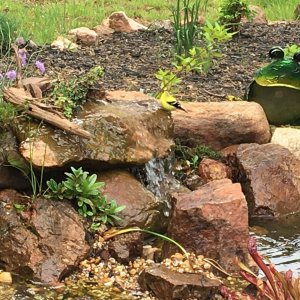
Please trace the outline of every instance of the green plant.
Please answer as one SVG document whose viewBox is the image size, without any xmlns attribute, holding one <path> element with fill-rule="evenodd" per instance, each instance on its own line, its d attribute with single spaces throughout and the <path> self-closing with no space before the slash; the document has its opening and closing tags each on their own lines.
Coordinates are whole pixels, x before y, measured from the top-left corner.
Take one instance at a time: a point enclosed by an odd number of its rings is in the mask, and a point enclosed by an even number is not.
<svg viewBox="0 0 300 300">
<path fill-rule="evenodd" d="M 196 147 L 192 148 L 186 146 L 181 144 L 179 141 L 176 141 L 175 150 L 175 154 L 176 158 L 181 159 L 187 162 L 190 166 L 195 167 L 196 167 L 199 162 L 205 157 L 207 157 L 215 160 L 219 160 L 223 158 L 223 156 L 218 152 L 205 145 L 200 145 Z"/>
<path fill-rule="evenodd" d="M 231 31 L 237 31 L 243 16 L 249 20 L 251 20 L 254 14 L 252 10 L 250 8 L 249 4 L 247 0 L 224 0 L 222 4 L 220 9 L 219 20 L 220 23 L 226 25 L 229 29 Z"/>
<path fill-rule="evenodd" d="M 107 240 L 117 235 L 118 235 L 131 232 L 135 232 L 137 231 L 142 232 L 156 236 L 174 244 L 182 251 L 186 258 L 189 258 L 189 254 L 188 253 L 184 248 L 184 247 L 177 242 L 171 238 L 165 235 L 154 232 L 146 229 L 142 229 L 137 227 L 133 227 L 131 228 L 127 228 L 119 230 L 111 230 L 105 234 L 104 239 L 105 240 Z"/>
<path fill-rule="evenodd" d="M 155 94 L 156 98 L 160 99 L 164 92 L 167 92 L 172 98 L 178 91 L 178 86 L 182 81 L 180 77 L 182 73 L 194 72 L 199 73 L 206 73 L 212 65 L 214 58 L 218 58 L 222 56 L 220 49 L 220 44 L 226 42 L 232 38 L 233 33 L 229 33 L 224 26 L 214 23 L 206 22 L 206 23 L 201 32 L 201 41 L 204 46 L 195 46 L 185 50 L 182 55 L 176 54 L 176 62 L 173 62 L 173 69 L 165 70 L 159 69 L 154 76 L 160 81 L 160 88 Z"/>
<path fill-rule="evenodd" d="M 14 40 L 15 40 L 16 36 L 16 25 L 12 20 L 12 19 L 7 17 L 4 13 L 0 13 L 0 56 L 4 55 L 7 52 L 11 49 L 11 45 Z"/>
<path fill-rule="evenodd" d="M 175 50 L 178 55 L 187 55 L 191 49 L 195 46 L 195 41 L 199 33 L 198 22 L 200 7 L 201 0 L 195 0 L 192 5 L 190 0 L 177 0 L 177 6 L 172 8 L 173 26 L 176 40 L 175 45 Z"/>
<path fill-rule="evenodd" d="M 248 268 L 244 264 L 240 263 L 241 270 L 240 273 L 243 278 L 255 286 L 257 291 L 255 298 L 245 293 L 241 294 L 237 292 L 230 290 L 225 286 L 221 286 L 220 289 L 222 294 L 226 299 L 237 300 L 241 299 L 246 300 L 262 300 L 266 299 L 275 300 L 300 300 L 300 278 L 293 278 L 293 274 L 291 270 L 289 270 L 283 274 L 275 269 L 275 266 L 269 261 L 267 265 L 264 261 L 264 258 L 258 253 L 256 245 L 256 241 L 254 237 L 250 237 L 248 244 L 248 249 L 249 253 L 257 265 L 264 274 L 267 279 L 261 279 L 256 275 Z"/>
<path fill-rule="evenodd" d="M 54 100 L 54 105 L 58 107 L 63 110 L 64 114 L 67 118 L 71 118 L 73 114 L 74 109 L 85 101 L 89 89 L 103 76 L 104 72 L 103 68 L 99 66 L 96 66 L 80 77 L 73 78 L 69 80 L 57 81 L 54 86 L 54 88 L 49 97 L 53 102 Z"/>
<path fill-rule="evenodd" d="M 26 205 L 15 203 L 13 205 L 17 212 L 18 213 L 23 212 L 25 210 L 26 206 Z"/>
<path fill-rule="evenodd" d="M 85 217 L 92 217 L 93 222 L 92 229 L 97 229 L 100 225 L 108 223 L 112 225 L 121 220 L 117 215 L 120 212 L 126 207 L 124 206 L 118 206 L 115 200 L 108 201 L 106 196 L 102 195 L 100 189 L 104 187 L 104 182 L 97 182 L 97 174 L 89 175 L 88 171 L 83 171 L 81 167 L 77 169 L 71 166 L 71 173 L 66 172 L 67 179 L 59 183 L 57 183 L 54 179 L 50 179 L 47 183 L 48 188 L 45 194 L 46 197 L 61 200 L 66 199 L 71 200 L 75 200 L 79 214 Z"/>
<path fill-rule="evenodd" d="M 14 105 L 11 104 L 4 101 L 0 95 L 0 125 L 2 129 L 11 125 L 15 119 L 18 113 L 18 112 Z"/>
<path fill-rule="evenodd" d="M 293 57 L 294 54 L 300 51 L 300 47 L 298 45 L 294 44 L 290 45 L 288 45 L 283 49 L 284 53 L 284 57 Z"/>
</svg>

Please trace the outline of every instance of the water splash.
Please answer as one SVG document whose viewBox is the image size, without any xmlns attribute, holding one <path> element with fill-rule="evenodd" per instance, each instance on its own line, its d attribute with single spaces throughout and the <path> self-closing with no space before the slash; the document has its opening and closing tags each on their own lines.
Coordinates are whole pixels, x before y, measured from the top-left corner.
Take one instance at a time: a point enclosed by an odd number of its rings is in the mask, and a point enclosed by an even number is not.
<svg viewBox="0 0 300 300">
<path fill-rule="evenodd" d="M 167 207 L 164 212 L 166 216 L 168 215 L 171 207 L 170 201 L 170 197 L 171 193 L 177 191 L 181 188 L 181 184 L 177 181 L 173 175 L 172 170 L 174 162 L 174 155 L 172 152 L 168 157 L 162 158 L 154 158 L 148 162 L 142 167 L 138 168 L 134 168 L 133 172 L 138 179 L 144 184 L 144 186 L 158 198 L 165 202 Z"/>
</svg>

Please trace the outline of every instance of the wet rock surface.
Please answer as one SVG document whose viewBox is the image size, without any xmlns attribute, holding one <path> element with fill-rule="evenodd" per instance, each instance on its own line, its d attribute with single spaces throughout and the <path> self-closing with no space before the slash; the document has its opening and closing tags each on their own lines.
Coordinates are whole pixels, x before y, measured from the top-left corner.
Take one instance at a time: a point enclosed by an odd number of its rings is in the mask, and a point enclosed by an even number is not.
<svg viewBox="0 0 300 300">
<path fill-rule="evenodd" d="M 42 199 L 37 199 L 34 203 L 34 207 L 29 211 L 24 211 L 18 214 L 12 204 L 8 205 L 5 202 L 13 202 L 12 195 L 9 201 L 6 195 L 0 203 L 0 226 L 1 230 L 0 241 L 0 245 L 1 269 L 15 273 L 22 277 L 29 278 L 43 282 L 43 283 L 56 284 L 76 268 L 80 261 L 85 258 L 88 254 L 90 247 L 85 239 L 85 232 L 79 216 L 68 202 L 59 202 Z"/>
<path fill-rule="evenodd" d="M 139 281 L 141 287 L 145 290 L 151 290 L 154 295 L 160 300 L 185 299 L 189 299 L 193 298 L 206 300 L 211 299 L 213 295 L 217 292 L 218 287 L 221 282 L 215 279 L 211 279 L 202 274 L 196 274 L 184 273 L 184 274 L 173 271 L 162 265 L 160 266 L 155 265 L 146 269 L 140 276 Z"/>
<path fill-rule="evenodd" d="M 300 210 L 300 160 L 295 157 L 288 149 L 272 143 L 263 145 L 251 144 L 240 145 L 237 149 L 236 156 L 239 172 L 239 181 L 241 182 L 248 204 L 250 216 L 259 216 L 274 217 L 290 213 L 294 213 Z"/>
<path fill-rule="evenodd" d="M 124 227 L 128 227 L 137 226 L 141 228 L 147 228 L 156 231 L 162 231 L 166 226 L 167 219 L 164 215 L 164 211 L 166 210 L 166 203 L 161 199 L 156 198 L 152 193 L 146 190 L 143 186 L 133 175 L 126 171 L 122 170 L 115 170 L 111 171 L 98 173 L 98 180 L 106 183 L 102 193 L 107 196 L 108 199 L 114 199 L 120 205 L 124 205 L 127 207 L 120 213 L 120 217 L 124 220 L 119 224 Z"/>
<path fill-rule="evenodd" d="M 141 93 L 124 93 L 118 98 L 114 97 L 107 100 L 104 99 L 97 102 L 87 102 L 84 106 L 83 110 L 78 114 L 74 122 L 78 121 L 84 129 L 92 134 L 92 138 L 89 140 L 65 133 L 61 130 L 55 129 L 49 126 L 40 127 L 35 136 L 34 140 L 28 139 L 25 133 L 30 134 L 28 127 L 28 123 L 25 122 L 18 127 L 19 132 L 17 134 L 20 141 L 20 152 L 24 158 L 31 161 L 34 166 L 43 167 L 60 167 L 71 162 L 88 162 L 95 167 L 105 167 L 119 165 L 127 166 L 132 165 L 141 165 L 156 157 L 164 157 L 169 153 L 170 147 L 174 144 L 173 139 L 173 121 L 169 113 L 159 108 L 156 100 Z M 34 130 L 33 124 L 31 130 Z"/>
</svg>

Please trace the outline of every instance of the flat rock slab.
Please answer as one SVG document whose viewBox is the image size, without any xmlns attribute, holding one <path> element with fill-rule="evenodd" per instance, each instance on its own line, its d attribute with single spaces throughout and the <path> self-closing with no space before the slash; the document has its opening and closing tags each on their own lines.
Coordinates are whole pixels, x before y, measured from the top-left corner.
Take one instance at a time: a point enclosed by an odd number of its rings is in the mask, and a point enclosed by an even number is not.
<svg viewBox="0 0 300 300">
<path fill-rule="evenodd" d="M 100 100 L 96 102 L 87 102 L 82 110 L 74 121 L 91 134 L 93 138 L 89 139 L 82 138 L 62 131 L 49 126 L 35 127 L 31 123 L 31 130 L 28 130 L 28 124 L 19 125 L 17 134 L 20 141 L 20 153 L 35 166 L 40 167 L 61 167 L 68 163 L 87 161 L 93 166 L 104 167 L 118 165 L 126 166 L 143 164 L 154 158 L 164 157 L 169 153 L 170 147 L 174 144 L 173 139 L 173 121 L 169 113 L 161 109 L 155 99 L 136 92 L 122 92 L 109 93 L 108 100 Z M 34 138 L 29 139 L 26 133 L 30 131 Z"/>
<path fill-rule="evenodd" d="M 244 101 L 227 102 L 214 102 L 204 103 L 198 102 L 184 103 L 183 105 L 187 112 L 177 111 L 173 113 L 175 128 L 175 137 L 180 139 L 183 143 L 194 147 L 200 144 L 209 146 L 216 150 L 219 150 L 231 145 L 245 143 L 256 143 L 261 144 L 269 142 L 271 136 L 267 119 L 262 107 L 258 104 Z"/>
<path fill-rule="evenodd" d="M 211 279 L 207 277 L 203 274 L 181 273 L 173 271 L 162 265 L 158 266 L 155 265 L 143 271 L 139 278 L 139 283 L 144 290 L 150 290 L 159 300 L 186 299 L 200 299 L 204 300 L 209 299 L 217 292 L 220 281 L 216 279 Z"/>
</svg>

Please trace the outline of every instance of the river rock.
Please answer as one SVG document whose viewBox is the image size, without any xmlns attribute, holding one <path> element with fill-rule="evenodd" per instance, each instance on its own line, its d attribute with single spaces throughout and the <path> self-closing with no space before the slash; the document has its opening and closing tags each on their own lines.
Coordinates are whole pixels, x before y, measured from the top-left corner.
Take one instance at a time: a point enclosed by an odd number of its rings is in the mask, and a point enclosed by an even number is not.
<svg viewBox="0 0 300 300">
<path fill-rule="evenodd" d="M 127 234 L 118 235 L 114 237 L 108 241 L 108 250 L 111 256 L 116 259 L 119 263 L 127 264 L 131 261 L 143 256 L 143 233 L 137 232 L 125 233 Z"/>
<path fill-rule="evenodd" d="M 82 224 L 82 220 L 78 213 L 74 210 L 69 202 L 54 201 L 42 199 L 36 199 L 31 210 L 18 213 L 12 205 L 0 205 L 0 228 L 1 232 L 0 237 L 0 269 L 29 278 L 50 284 L 55 284 L 66 276 L 75 269 L 79 262 L 87 256 L 90 248 L 85 239 L 85 231 Z"/>
<path fill-rule="evenodd" d="M 209 158 L 206 158 L 202 159 L 198 167 L 198 173 L 201 177 L 202 181 L 206 183 L 210 181 L 222 179 L 227 178 L 231 179 L 231 172 L 230 168 L 220 161 L 217 161 Z"/>
<path fill-rule="evenodd" d="M 300 159 L 300 130 L 296 128 L 284 128 L 286 127 L 279 128 L 277 127 L 274 132 L 271 139 L 271 143 L 277 144 L 282 146 L 290 150 L 296 157 Z"/>
<path fill-rule="evenodd" d="M 142 272 L 139 278 L 139 283 L 142 289 L 151 291 L 159 300 L 186 299 L 198 299 L 205 300 L 212 299 L 212 296 L 217 293 L 220 282 L 216 279 L 210 279 L 203 274 L 181 273 L 176 272 L 167 268 L 167 267 L 160 265 L 155 265 L 148 268 Z"/>
<path fill-rule="evenodd" d="M 248 203 L 249 212 L 251 216 L 263 216 L 274 217 L 296 212 L 300 210 L 300 160 L 295 157 L 287 148 L 276 144 L 269 143 L 264 145 L 252 144 L 248 144 L 240 145 L 237 149 L 236 156 L 237 162 L 236 162 L 239 173 L 237 180 L 241 183 Z"/>
<path fill-rule="evenodd" d="M 132 165 L 141 165 L 156 157 L 160 158 L 168 155 L 170 148 L 173 144 L 173 121 L 169 113 L 161 109 L 155 99 L 138 92 L 116 92 L 108 94 L 107 99 L 85 103 L 83 109 L 73 121 L 79 123 L 86 130 L 90 132 L 93 136 L 90 140 L 66 133 L 61 130 L 48 126 L 38 126 L 32 122 L 30 131 L 26 122 L 19 126 L 17 134 L 20 141 L 20 154 L 35 166 L 40 167 L 60 167 L 67 164 L 79 162 L 83 168 L 88 165 L 93 168 L 98 168 L 119 165 L 127 166 Z M 27 135 L 29 131 L 34 135 L 34 139 L 28 139 Z"/>
<path fill-rule="evenodd" d="M 192 252 L 198 255 L 202 254 L 206 257 L 214 259 L 220 263 L 227 271 L 233 272 L 239 270 L 236 259 L 248 263 L 248 255 L 247 246 L 249 234 L 248 229 L 248 216 L 247 203 L 239 183 L 233 183 L 228 179 L 222 179 L 209 182 L 198 189 L 189 193 L 173 193 L 173 207 L 167 232 L 167 235 L 183 246 L 188 252 Z M 170 243 L 164 243 L 163 250 L 163 257 L 169 257 L 177 251 L 176 246 Z"/>
<path fill-rule="evenodd" d="M 108 199 L 115 199 L 118 205 L 125 205 L 126 207 L 119 215 L 122 219 L 121 226 L 126 227 L 132 227 L 136 226 L 142 228 L 147 228 L 154 231 L 162 231 L 166 226 L 166 218 L 163 213 L 166 208 L 166 203 L 165 203 L 157 198 L 149 191 L 130 173 L 124 170 L 115 170 L 98 173 L 98 181 L 106 182 L 102 191 L 104 195 L 106 195 Z"/>
<path fill-rule="evenodd" d="M 182 143 L 193 147 L 201 144 L 209 146 L 216 150 L 219 150 L 231 145 L 245 143 L 256 143 L 261 144 L 269 142 L 270 138 L 270 134 L 269 125 L 265 114 L 262 108 L 258 103 L 242 101 L 227 102 L 209 102 L 208 103 L 198 102 L 184 103 L 184 107 L 188 113 L 183 112 L 179 110 L 173 113 L 175 128 L 175 135 Z"/>
</svg>

